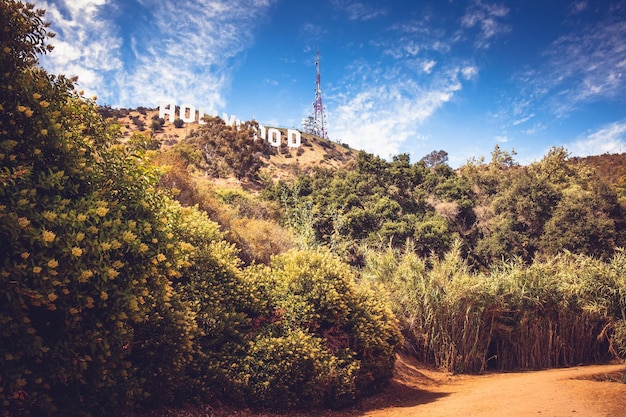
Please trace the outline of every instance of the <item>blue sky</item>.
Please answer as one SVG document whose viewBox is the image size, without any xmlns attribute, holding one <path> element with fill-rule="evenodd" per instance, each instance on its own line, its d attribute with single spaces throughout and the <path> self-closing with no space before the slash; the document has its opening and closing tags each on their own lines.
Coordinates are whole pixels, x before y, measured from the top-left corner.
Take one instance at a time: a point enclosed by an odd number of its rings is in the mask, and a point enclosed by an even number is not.
<svg viewBox="0 0 626 417">
<path fill-rule="evenodd" d="M 120 107 L 157 107 L 163 100 L 192 104 L 272 126 L 300 128 L 302 119 L 311 113 L 315 92 L 315 55 L 318 47 L 321 55 L 321 84 L 330 138 L 385 157 L 408 152 L 414 162 L 434 150 L 445 150 L 455 168 L 472 158 L 489 157 L 496 144 L 506 151 L 516 150 L 518 163 L 526 164 L 539 159 L 553 146 L 563 146 L 575 156 L 626 152 L 626 0 L 591 0 L 583 1 L 537 0 L 498 1 L 482 0 L 336 0 L 318 1 L 280 0 L 36 0 L 36 5 L 47 10 L 47 19 L 58 36 L 52 40 L 55 50 L 40 61 L 51 72 L 79 76 L 79 85 L 90 95 L 97 94 L 99 103 Z"/>
</svg>

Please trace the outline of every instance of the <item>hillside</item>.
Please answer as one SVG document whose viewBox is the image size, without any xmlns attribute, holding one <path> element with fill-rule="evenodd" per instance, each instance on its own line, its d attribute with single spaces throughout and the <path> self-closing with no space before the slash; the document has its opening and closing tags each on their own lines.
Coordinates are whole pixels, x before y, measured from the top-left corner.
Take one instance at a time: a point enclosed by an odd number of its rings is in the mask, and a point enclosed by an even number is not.
<svg viewBox="0 0 626 417">
<path fill-rule="evenodd" d="M 306 133 L 301 133 L 302 143 L 299 148 L 289 148 L 283 145 L 279 150 L 263 160 L 261 171 L 267 176 L 275 180 L 294 178 L 301 173 L 306 172 L 318 167 L 327 168 L 335 168 L 348 166 L 355 161 L 358 151 L 341 144 Z M 132 110 L 122 109 L 101 108 L 101 112 L 104 116 L 117 123 L 125 137 L 129 137 L 134 132 L 142 132 L 150 135 L 157 148 L 168 149 L 183 142 L 189 137 L 197 133 L 202 127 L 196 122 L 183 124 L 182 127 L 176 127 L 167 120 L 158 121 L 158 109 L 140 107 Z M 286 135 L 287 128 L 279 128 L 284 139 Z M 225 182 L 223 178 L 221 182 Z"/>
<path fill-rule="evenodd" d="M 572 158 L 573 161 L 577 163 L 585 163 L 594 168 L 600 177 L 609 184 L 614 185 L 619 184 L 626 176 L 626 153 L 619 154 L 605 154 L 580 158 Z"/>
<path fill-rule="evenodd" d="M 299 149 L 283 147 L 280 152 L 270 156 L 266 161 L 262 169 L 271 179 L 293 179 L 300 173 L 307 172 L 316 167 L 335 168 L 348 166 L 356 161 L 358 150 L 352 149 L 346 145 L 323 139 L 306 133 L 302 133 L 302 145 Z M 123 134 L 128 137 L 134 132 L 143 132 L 149 134 L 158 144 L 161 149 L 167 149 L 183 141 L 198 130 L 200 126 L 197 122 L 185 124 L 178 128 L 166 120 L 159 124 L 158 119 L 158 109 L 140 107 L 136 109 L 121 109 L 101 108 L 101 113 L 105 116 L 118 123 Z M 626 175 L 626 153 L 619 154 L 606 154 L 583 157 L 573 157 L 569 159 L 575 163 L 584 163 L 595 169 L 601 179 L 608 184 L 617 185 Z M 286 135 L 286 128 L 280 128 L 281 134 Z"/>
</svg>

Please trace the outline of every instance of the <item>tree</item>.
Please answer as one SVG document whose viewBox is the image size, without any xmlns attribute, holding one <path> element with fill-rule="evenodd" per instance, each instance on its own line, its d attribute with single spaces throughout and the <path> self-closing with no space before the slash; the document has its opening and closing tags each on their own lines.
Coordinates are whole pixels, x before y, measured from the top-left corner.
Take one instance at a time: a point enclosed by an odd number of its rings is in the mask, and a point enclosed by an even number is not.
<svg viewBox="0 0 626 417">
<path fill-rule="evenodd" d="M 426 167 L 431 168 L 435 167 L 435 166 L 443 164 L 447 164 L 448 160 L 448 152 L 441 150 L 437 151 L 433 150 L 432 152 L 422 158 L 420 161 L 424 163 Z"/>
</svg>

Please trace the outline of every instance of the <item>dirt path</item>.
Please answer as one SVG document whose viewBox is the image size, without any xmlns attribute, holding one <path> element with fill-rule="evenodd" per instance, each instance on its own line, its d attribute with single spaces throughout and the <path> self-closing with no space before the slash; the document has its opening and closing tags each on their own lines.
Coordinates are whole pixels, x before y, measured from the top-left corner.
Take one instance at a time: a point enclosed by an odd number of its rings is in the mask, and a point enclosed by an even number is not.
<svg viewBox="0 0 626 417">
<path fill-rule="evenodd" d="M 477 376 L 455 376 L 422 368 L 405 358 L 400 358 L 396 368 L 396 376 L 388 389 L 378 398 L 372 398 L 347 415 L 375 417 L 402 417 L 406 416 L 435 417 L 461 416 L 465 417 L 536 416 L 563 417 L 569 416 L 592 417 L 626 417 L 626 384 L 612 380 L 619 377 L 626 367 L 622 364 L 616 365 L 590 366 L 521 373 L 506 373 Z"/>
</svg>

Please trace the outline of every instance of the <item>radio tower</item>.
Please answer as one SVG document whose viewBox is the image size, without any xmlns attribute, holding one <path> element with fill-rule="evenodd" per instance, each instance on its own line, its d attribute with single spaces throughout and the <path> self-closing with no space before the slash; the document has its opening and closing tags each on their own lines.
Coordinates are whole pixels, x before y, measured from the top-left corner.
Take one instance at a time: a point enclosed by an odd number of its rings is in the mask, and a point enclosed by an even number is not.
<svg viewBox="0 0 626 417">
<path fill-rule="evenodd" d="M 313 108 L 314 110 L 312 115 L 303 120 L 303 130 L 307 133 L 313 134 L 325 139 L 328 139 L 327 135 L 325 115 L 322 99 L 320 68 L 320 54 L 318 49 L 315 63 L 316 67 L 316 79 L 315 100 L 313 103 Z"/>
</svg>

